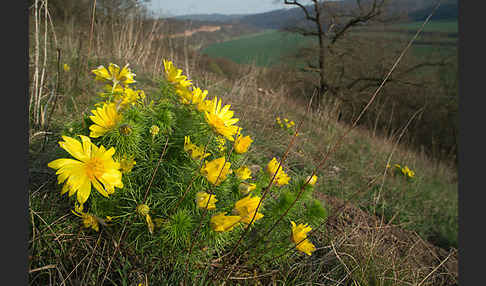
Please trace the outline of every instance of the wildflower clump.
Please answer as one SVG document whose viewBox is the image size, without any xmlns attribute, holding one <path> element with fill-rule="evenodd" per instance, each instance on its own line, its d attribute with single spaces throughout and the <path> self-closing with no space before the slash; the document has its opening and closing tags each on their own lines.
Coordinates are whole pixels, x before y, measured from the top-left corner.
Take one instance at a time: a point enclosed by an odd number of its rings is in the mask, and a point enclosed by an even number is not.
<svg viewBox="0 0 486 286">
<path fill-rule="evenodd" d="M 61 195 L 68 194 L 67 198 L 73 205 L 72 213 L 85 231 L 100 231 L 108 227 L 113 231 L 124 231 L 127 245 L 136 245 L 141 257 L 148 251 L 162 263 L 165 269 L 194 266 L 196 262 L 213 260 L 239 241 L 235 249 L 239 255 L 248 247 L 268 258 L 278 256 L 280 260 L 291 259 L 286 249 L 296 246 L 287 238 L 302 235 L 280 222 L 289 219 L 297 221 L 303 219 L 313 225 L 322 222 L 326 213 L 320 204 L 307 195 L 313 188 L 305 188 L 306 195 L 302 196 L 304 176 L 288 176 L 286 164 L 273 157 L 266 166 L 251 164 L 250 152 L 254 142 L 250 134 L 237 125 L 239 120 L 229 104 L 199 87 L 169 60 L 163 60 L 164 72 L 159 80 L 158 92 L 148 93 L 136 87 L 135 73 L 126 65 L 121 68 L 111 62 L 106 69 L 103 64 L 92 70 L 93 79 L 100 84 L 100 92 L 89 114 L 68 125 L 58 144 L 67 154 L 47 164 L 56 172 Z M 310 254 L 313 250 L 310 242 L 304 242 L 298 249 Z M 313 186 L 317 178 L 313 176 L 308 184 Z M 201 267 L 197 266 L 192 271 L 200 271 Z M 243 237 L 250 232 L 252 237 Z"/>
<path fill-rule="evenodd" d="M 407 178 L 408 179 L 413 179 L 415 176 L 415 172 L 411 170 L 408 166 L 402 166 L 398 164 L 396 164 L 394 165 L 395 169 L 395 174 L 403 176 Z"/>
<path fill-rule="evenodd" d="M 289 135 L 293 135 L 295 132 L 295 122 L 292 120 L 287 119 L 289 118 L 283 118 L 283 121 L 280 117 L 276 117 L 276 124 L 278 128 L 285 130 Z M 299 134 L 296 135 L 299 136 Z"/>
</svg>

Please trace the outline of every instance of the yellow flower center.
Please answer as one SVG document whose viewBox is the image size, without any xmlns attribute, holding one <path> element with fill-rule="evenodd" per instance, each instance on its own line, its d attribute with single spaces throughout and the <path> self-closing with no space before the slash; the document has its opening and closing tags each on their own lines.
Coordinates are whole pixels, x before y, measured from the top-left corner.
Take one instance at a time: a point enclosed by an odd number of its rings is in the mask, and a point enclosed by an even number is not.
<svg viewBox="0 0 486 286">
<path fill-rule="evenodd" d="M 216 116 L 212 116 L 211 120 L 211 124 L 215 127 L 214 128 L 218 129 L 218 130 L 226 127 L 225 123 L 224 122 L 220 117 Z"/>
<path fill-rule="evenodd" d="M 94 157 L 96 158 L 92 158 L 87 162 L 85 163 L 86 173 L 90 180 L 94 180 L 97 177 L 101 177 L 102 175 L 105 171 L 105 167 L 103 163 L 103 161 L 98 158 Z"/>
<path fill-rule="evenodd" d="M 105 122 L 107 130 L 108 129 L 112 129 L 116 124 L 116 119 L 114 118 L 109 118 L 111 119 L 107 119 Z"/>
</svg>

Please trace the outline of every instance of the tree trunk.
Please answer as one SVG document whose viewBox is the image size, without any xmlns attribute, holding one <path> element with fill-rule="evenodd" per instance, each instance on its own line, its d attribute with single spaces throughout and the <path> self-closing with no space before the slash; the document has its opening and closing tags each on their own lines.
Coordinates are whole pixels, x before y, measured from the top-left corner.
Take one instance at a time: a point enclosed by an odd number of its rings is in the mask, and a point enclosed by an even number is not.
<svg viewBox="0 0 486 286">
<path fill-rule="evenodd" d="M 323 30 L 321 22 L 319 2 L 315 0 L 314 6 L 316 17 L 316 24 L 318 32 L 319 50 L 319 87 L 319 91 L 316 98 L 316 102 L 319 107 L 323 98 L 323 96 L 326 91 L 327 87 L 325 83 L 325 75 L 324 64 L 325 56 L 324 37 Z"/>
</svg>

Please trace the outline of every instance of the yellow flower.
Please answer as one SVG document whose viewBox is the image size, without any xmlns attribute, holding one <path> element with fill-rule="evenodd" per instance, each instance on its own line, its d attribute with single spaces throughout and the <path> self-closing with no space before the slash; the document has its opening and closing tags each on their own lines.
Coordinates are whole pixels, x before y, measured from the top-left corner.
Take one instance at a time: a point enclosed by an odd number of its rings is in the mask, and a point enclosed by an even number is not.
<svg viewBox="0 0 486 286">
<path fill-rule="evenodd" d="M 305 239 L 305 240 L 298 244 L 296 248 L 298 250 L 305 253 L 310 256 L 316 249 L 314 245 L 307 239 Z"/>
<path fill-rule="evenodd" d="M 234 141 L 233 135 L 235 135 L 239 127 L 234 125 L 239 119 L 233 117 L 234 112 L 229 109 L 231 105 L 226 105 L 221 109 L 221 98 L 218 102 L 217 96 L 212 101 L 212 106 L 210 111 L 205 111 L 205 117 L 207 122 L 213 129 L 217 133 L 223 136 L 230 141 Z"/>
<path fill-rule="evenodd" d="M 254 215 L 255 215 L 255 218 L 254 217 L 253 223 L 257 220 L 263 217 L 263 214 L 259 213 L 255 213 L 258 205 L 260 201 L 260 197 L 256 196 L 255 197 L 251 197 L 251 195 L 249 195 L 240 200 L 235 203 L 235 211 L 237 215 L 241 216 L 241 221 L 246 224 L 250 223 Z"/>
<path fill-rule="evenodd" d="M 180 97 L 180 99 L 181 103 L 186 104 L 190 104 L 192 100 L 192 92 L 186 87 L 178 87 L 176 88 L 176 92 Z"/>
<path fill-rule="evenodd" d="M 250 137 L 251 136 L 246 136 L 244 137 L 240 134 L 238 134 L 236 139 L 234 149 L 236 153 L 241 154 L 247 152 L 250 145 L 253 141 Z"/>
<path fill-rule="evenodd" d="M 232 230 L 236 225 L 240 222 L 241 218 L 240 216 L 225 216 L 226 212 L 222 212 L 212 216 L 210 220 L 210 225 L 213 230 L 217 232 L 223 232 Z"/>
<path fill-rule="evenodd" d="M 190 154 L 192 158 L 196 160 L 200 160 L 205 158 L 211 155 L 210 153 L 205 153 L 204 151 L 204 147 L 195 145 L 196 144 L 191 143 L 190 138 L 190 136 L 185 136 L 184 149 L 184 150 Z"/>
<path fill-rule="evenodd" d="M 76 193 L 79 204 L 83 204 L 89 197 L 91 190 L 91 185 L 100 192 L 103 196 L 108 197 L 109 194 L 114 194 L 114 187 L 123 188 L 122 177 L 120 170 L 120 163 L 114 161 L 112 157 L 115 152 L 113 147 L 107 150 L 102 146 L 98 147 L 92 143 L 88 137 L 79 134 L 82 143 L 70 137 L 62 136 L 64 141 L 60 141 L 59 145 L 76 159 L 58 159 L 53 161 L 48 164 L 49 168 L 57 169 L 58 180 L 58 184 L 65 182 L 61 195 L 69 191 L 69 197 Z"/>
<path fill-rule="evenodd" d="M 210 210 L 214 209 L 216 208 L 215 203 L 218 201 L 213 193 L 210 198 L 210 194 L 201 191 L 196 194 L 196 198 L 197 206 L 200 208 L 205 208 L 207 204 L 207 209 Z M 209 199 L 209 204 L 208 202 Z"/>
<path fill-rule="evenodd" d="M 119 98 L 120 103 L 119 104 L 122 109 L 126 108 L 127 106 L 134 105 L 138 102 L 140 102 L 145 98 L 145 94 L 143 90 L 134 90 L 128 87 L 125 87 L 124 91 L 120 99 Z"/>
<path fill-rule="evenodd" d="M 292 240 L 294 243 L 298 243 L 302 240 L 306 238 L 307 238 L 307 233 L 311 231 L 312 229 L 311 227 L 306 224 L 302 224 L 296 225 L 295 222 L 291 221 L 292 229 Z"/>
<path fill-rule="evenodd" d="M 218 185 L 225 180 L 227 175 L 230 171 L 231 162 L 226 162 L 226 160 L 224 156 L 213 160 L 209 162 L 205 162 L 204 166 L 201 169 L 201 174 L 206 177 L 209 182 L 214 185 Z"/>
<path fill-rule="evenodd" d="M 142 103 L 146 95 L 143 90 L 135 90 L 127 86 L 124 87 L 119 85 L 112 86 L 108 84 L 104 86 L 104 92 L 97 93 L 103 98 L 107 98 L 111 101 L 112 100 L 119 105 L 119 108 L 123 109 L 131 105 L 134 105 L 138 103 Z"/>
<path fill-rule="evenodd" d="M 187 87 L 191 85 L 191 80 L 187 80 L 187 77 L 184 75 L 182 75 L 182 70 L 180 69 L 175 68 L 172 62 L 173 61 L 168 61 L 164 59 L 163 61 L 166 77 L 169 82 L 177 86 L 175 87 Z"/>
<path fill-rule="evenodd" d="M 153 137 L 157 136 L 160 130 L 158 126 L 156 125 L 152 125 L 150 129 L 150 132 L 152 136 Z"/>
<path fill-rule="evenodd" d="M 125 65 L 121 70 L 117 64 L 110 63 L 108 69 L 101 65 L 96 69 L 91 71 L 96 75 L 96 80 L 113 82 L 114 86 L 122 82 L 126 85 L 137 82 L 133 79 L 135 74 L 128 68 L 129 64 Z"/>
<path fill-rule="evenodd" d="M 125 91 L 125 89 L 123 86 L 119 85 L 113 86 L 109 84 L 106 84 L 103 88 L 104 92 L 100 92 L 98 93 L 102 98 L 106 98 L 112 96 L 116 100 L 120 100 L 122 97 Z"/>
<path fill-rule="evenodd" d="M 211 100 L 204 100 L 200 102 L 199 102 L 196 107 L 198 111 L 203 112 L 210 112 L 212 108 L 213 104 L 213 101 Z"/>
<path fill-rule="evenodd" d="M 282 186 L 288 184 L 289 180 L 290 182 L 290 178 L 283 170 L 281 165 L 275 177 L 275 181 L 278 186 Z M 267 167 L 267 171 L 270 176 L 273 177 L 276 172 L 279 165 L 275 157 L 268 163 Z"/>
<path fill-rule="evenodd" d="M 124 174 L 129 173 L 130 173 L 136 163 L 136 161 L 132 158 L 134 157 L 128 157 L 124 155 L 120 161 L 121 172 Z"/>
<path fill-rule="evenodd" d="M 75 206 L 75 210 L 72 210 L 72 213 L 81 218 L 82 218 L 83 222 L 83 226 L 86 228 L 91 228 L 96 231 L 98 232 L 99 230 L 99 226 L 98 221 L 94 215 L 88 213 L 84 213 L 83 210 L 83 205 L 81 204 L 82 205 L 77 205 Z"/>
<path fill-rule="evenodd" d="M 241 182 L 238 187 L 241 194 L 244 195 L 248 194 L 250 192 L 255 189 L 256 189 L 256 184 L 244 182 Z"/>
<path fill-rule="evenodd" d="M 201 89 L 197 87 L 198 88 L 193 89 L 192 94 L 192 99 L 191 97 L 192 103 L 193 104 L 199 104 L 206 100 L 205 99 L 207 95 L 208 91 L 206 90 L 201 90 Z"/>
<path fill-rule="evenodd" d="M 96 108 L 96 110 L 91 110 L 92 114 L 89 118 L 96 124 L 92 124 L 89 128 L 91 130 L 89 137 L 96 138 L 102 136 L 108 132 L 114 129 L 114 128 L 122 119 L 122 115 L 117 112 L 115 103 L 104 103 L 102 107 Z"/>
<path fill-rule="evenodd" d="M 306 181 L 306 182 L 310 179 L 309 183 L 308 184 L 312 186 L 314 186 L 317 180 L 317 176 L 315 175 L 311 176 L 313 177 L 307 176 Z"/>
<path fill-rule="evenodd" d="M 415 173 L 410 169 L 409 170 L 408 166 L 406 166 L 401 169 L 403 174 L 408 177 L 411 178 L 413 178 Z"/>
<path fill-rule="evenodd" d="M 241 180 L 245 180 L 251 178 L 251 170 L 246 166 L 241 166 L 241 167 L 235 170 L 236 176 Z"/>
<path fill-rule="evenodd" d="M 298 244 L 296 248 L 300 251 L 305 253 L 309 255 L 311 255 L 314 250 L 315 252 L 315 247 L 312 243 L 308 241 L 307 237 L 307 233 L 313 229 L 306 224 L 301 224 L 297 225 L 292 221 L 291 220 L 292 228 L 292 239 L 293 243 Z"/>
<path fill-rule="evenodd" d="M 70 71 L 70 67 L 66 62 L 63 66 L 63 68 L 65 72 L 69 72 Z"/>
</svg>

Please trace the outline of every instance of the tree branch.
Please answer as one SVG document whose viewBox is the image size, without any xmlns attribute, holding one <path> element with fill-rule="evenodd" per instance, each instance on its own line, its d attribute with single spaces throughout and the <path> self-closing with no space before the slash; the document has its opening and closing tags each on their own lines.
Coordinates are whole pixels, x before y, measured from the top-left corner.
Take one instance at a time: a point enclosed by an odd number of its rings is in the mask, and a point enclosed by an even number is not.
<svg viewBox="0 0 486 286">
<path fill-rule="evenodd" d="M 363 15 L 356 16 L 348 21 L 343 27 L 336 32 L 334 36 L 330 37 L 331 39 L 331 44 L 333 44 L 350 28 L 360 23 L 365 23 L 375 18 L 381 14 L 382 12 L 381 8 L 382 8 L 384 4 L 384 0 L 382 0 L 380 4 L 377 4 L 377 0 L 374 0 L 371 8 L 367 14 Z M 362 9 L 361 5 L 360 5 L 359 5 L 361 10 Z M 357 2 L 360 4 L 359 1 Z M 344 15 L 339 15 L 342 16 Z"/>
<path fill-rule="evenodd" d="M 295 5 L 301 8 L 304 12 L 306 16 L 306 19 L 309 20 L 316 22 L 317 20 L 317 18 L 316 17 L 312 17 L 307 10 L 305 6 L 294 0 L 295 1 L 292 1 L 284 0 L 284 4 L 291 5 Z"/>
</svg>

